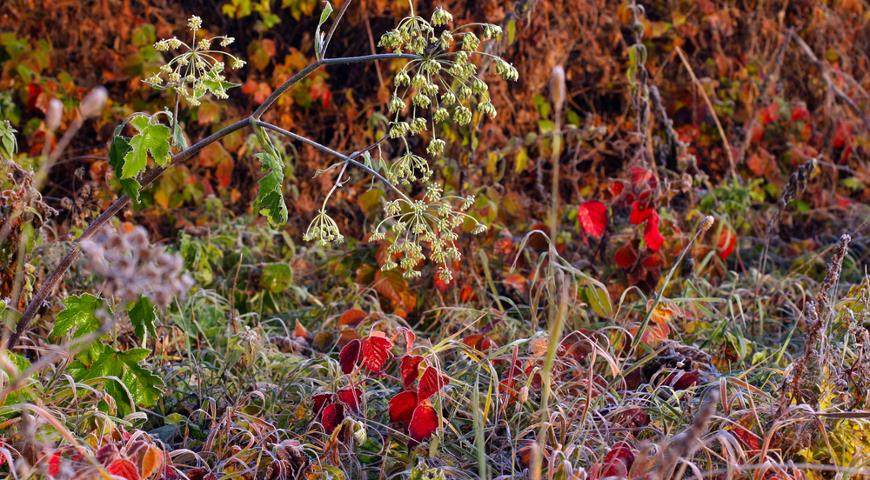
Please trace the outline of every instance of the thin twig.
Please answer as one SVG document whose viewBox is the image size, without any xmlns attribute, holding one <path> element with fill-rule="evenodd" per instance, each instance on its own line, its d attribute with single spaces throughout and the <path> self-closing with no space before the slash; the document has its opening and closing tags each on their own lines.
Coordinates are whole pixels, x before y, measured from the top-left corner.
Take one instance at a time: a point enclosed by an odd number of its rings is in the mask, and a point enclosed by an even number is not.
<svg viewBox="0 0 870 480">
<path fill-rule="evenodd" d="M 712 103 L 694 72 L 683 51 L 678 46 L 675 49 L 677 53 L 701 95 L 714 121 L 722 140 L 729 163 L 730 176 L 736 179 L 736 166 L 733 152 L 725 132 Z"/>
<path fill-rule="evenodd" d="M 794 31 L 790 29 L 789 34 L 814 65 L 818 68 L 821 73 L 823 79 L 834 94 L 839 99 L 849 107 L 856 115 L 860 117 L 866 129 L 870 130 L 870 120 L 862 109 L 847 95 L 835 84 L 831 76 L 830 69 L 827 64 L 818 58 L 808 44 Z"/>
</svg>

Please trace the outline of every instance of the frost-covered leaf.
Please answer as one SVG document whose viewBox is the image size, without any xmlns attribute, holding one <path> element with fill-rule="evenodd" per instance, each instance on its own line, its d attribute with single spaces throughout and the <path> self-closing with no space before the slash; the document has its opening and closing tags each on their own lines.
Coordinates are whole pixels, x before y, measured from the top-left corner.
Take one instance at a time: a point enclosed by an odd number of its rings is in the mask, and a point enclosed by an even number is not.
<svg viewBox="0 0 870 480">
<path fill-rule="evenodd" d="M 315 55 L 318 60 L 322 59 L 324 51 L 327 45 L 324 44 L 325 40 L 325 36 L 321 29 L 323 25 L 329 17 L 333 11 L 331 3 L 327 1 L 322 12 L 321 13 L 315 35 Z"/>
<path fill-rule="evenodd" d="M 155 305 L 151 302 L 149 298 L 141 295 L 136 302 L 129 307 L 128 314 L 136 335 L 139 339 L 144 339 L 146 334 L 156 335 L 155 324 L 157 318 Z"/>
<path fill-rule="evenodd" d="M 267 217 L 270 223 L 274 226 L 286 223 L 288 216 L 288 211 L 283 196 L 283 182 L 284 178 L 283 165 L 279 158 L 273 154 L 268 152 L 264 152 L 256 155 L 261 164 L 261 168 L 267 173 L 259 182 L 259 190 L 255 203 L 255 207 L 259 213 Z"/>
<path fill-rule="evenodd" d="M 130 120 L 130 124 L 139 132 L 129 140 L 130 151 L 124 157 L 121 179 L 135 178 L 147 165 L 147 159 L 149 154 L 159 166 L 167 166 L 171 158 L 170 153 L 170 140 L 172 133 L 170 128 L 145 115 L 136 115 Z"/>
<path fill-rule="evenodd" d="M 91 294 L 86 293 L 76 296 L 71 296 L 64 300 L 64 309 L 57 316 L 51 334 L 52 337 L 62 337 L 70 333 L 75 336 L 79 336 L 96 331 L 100 328 L 101 322 L 97 316 L 97 311 L 105 306 L 103 300 Z"/>
<path fill-rule="evenodd" d="M 119 135 L 113 137 L 109 152 L 109 163 L 120 183 L 122 192 L 130 198 L 135 205 L 139 202 L 139 193 L 142 187 L 135 178 L 122 178 L 125 157 L 132 149 L 129 142 L 130 138 Z"/>
</svg>

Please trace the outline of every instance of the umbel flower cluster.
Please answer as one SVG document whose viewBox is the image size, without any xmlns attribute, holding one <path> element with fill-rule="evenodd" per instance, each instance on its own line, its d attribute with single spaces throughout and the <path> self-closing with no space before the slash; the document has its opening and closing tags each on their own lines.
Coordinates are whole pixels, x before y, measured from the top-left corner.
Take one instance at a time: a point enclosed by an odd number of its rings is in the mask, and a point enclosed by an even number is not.
<svg viewBox="0 0 870 480">
<path fill-rule="evenodd" d="M 370 241 L 384 240 L 391 233 L 392 241 L 386 251 L 387 259 L 380 269 L 385 271 L 400 268 L 407 279 L 422 275 L 415 267 L 426 259 L 423 246 L 427 246 L 430 260 L 439 266 L 438 275 L 441 280 L 447 283 L 452 282 L 453 275 L 450 267 L 462 257 L 456 245 L 458 237 L 456 230 L 468 221 L 473 225 L 472 234 L 479 234 L 485 232 L 487 227 L 465 212 L 474 204 L 474 196 L 461 197 L 444 196 L 439 186 L 430 183 L 422 200 L 415 200 L 403 198 L 388 202 L 385 207 L 386 216 L 375 228 L 374 233 L 370 237 Z M 453 206 L 458 201 L 459 207 Z"/>
<path fill-rule="evenodd" d="M 390 182 L 407 185 L 420 180 L 427 186 L 422 200 L 398 199 L 385 205 L 386 218 L 376 228 L 372 239 L 385 239 L 389 233 L 393 241 L 387 251 L 389 257 L 381 269 L 401 268 L 405 277 L 418 277 L 417 265 L 425 260 L 424 245 L 431 261 L 439 265 L 438 275 L 445 283 L 452 280 L 451 266 L 461 258 L 456 244 L 458 228 L 468 221 L 474 234 L 483 233 L 487 227 L 465 212 L 474 204 L 474 197 L 444 196 L 441 188 L 430 183 L 432 172 L 428 159 L 412 151 L 407 137 L 418 136 L 427 142 L 426 156 L 435 161 L 444 154 L 447 142 L 438 135 L 445 125 L 468 126 L 476 115 L 494 118 L 497 112 L 491 101 L 487 84 L 480 76 L 475 59 L 489 59 L 494 65 L 496 73 L 506 80 L 516 81 L 518 77 L 517 69 L 499 57 L 480 50 L 482 42 L 499 38 L 503 32 L 498 25 L 476 23 L 450 28 L 454 17 L 440 6 L 433 13 L 429 21 L 414 14 L 402 20 L 397 27 L 382 36 L 379 45 L 397 53 L 411 53 L 421 56 L 404 65 L 394 78 L 394 91 L 387 107 L 392 117 L 388 136 L 402 141 L 404 153 L 389 164 L 384 175 Z"/>
<path fill-rule="evenodd" d="M 387 250 L 388 258 L 381 270 L 401 269 L 406 278 L 420 276 L 417 266 L 427 258 L 439 266 L 438 275 L 445 283 L 452 280 L 451 266 L 462 257 L 456 245 L 458 227 L 465 225 L 475 234 L 483 233 L 487 227 L 467 213 L 475 198 L 444 195 L 442 189 L 432 182 L 432 170 L 429 161 L 441 158 L 448 143 L 439 134 L 448 126 L 465 127 L 484 115 L 492 119 L 497 113 L 490 98 L 488 85 L 481 77 L 476 60 L 488 59 L 502 79 L 515 81 L 519 77 L 516 68 L 499 57 L 480 50 L 482 42 L 499 38 L 503 32 L 497 25 L 474 23 L 451 29 L 453 17 L 447 10 L 438 7 L 429 21 L 413 13 L 401 21 L 397 27 L 382 36 L 379 45 L 397 53 L 411 53 L 419 56 L 404 65 L 394 78 L 394 92 L 386 108 L 392 116 L 388 134 L 391 139 L 401 142 L 402 154 L 382 167 L 385 179 L 395 186 L 411 186 L 420 181 L 426 189 L 420 200 L 405 196 L 386 203 L 384 220 L 379 223 L 370 237 L 371 241 L 388 240 L 390 244 Z M 322 243 L 339 242 L 343 239 L 334 221 L 321 209 L 306 233 L 305 239 Z M 409 139 L 415 135 L 426 144 L 425 154 L 413 152 Z"/>
<path fill-rule="evenodd" d="M 429 181 L 431 170 L 426 159 L 411 152 L 407 136 L 424 134 L 428 137 L 427 156 L 438 159 L 445 151 L 446 141 L 438 136 L 438 127 L 450 123 L 464 127 L 472 122 L 475 111 L 492 118 L 498 113 L 490 100 L 487 83 L 479 77 L 478 66 L 472 62 L 474 56 L 490 58 L 494 63 L 496 72 L 507 80 L 517 80 L 517 69 L 499 57 L 480 51 L 481 42 L 501 37 L 501 27 L 490 24 L 468 24 L 451 30 L 452 15 L 439 6 L 428 21 L 415 15 L 403 19 L 397 28 L 382 35 L 379 45 L 397 53 L 410 52 L 422 57 L 409 61 L 394 77 L 394 91 L 387 108 L 393 116 L 390 126 L 389 137 L 403 140 L 405 154 L 393 162 L 386 173 L 387 179 L 394 183 L 409 184 L 417 180 Z M 480 37 L 471 30 L 480 26 Z M 410 118 L 402 116 L 410 112 Z"/>
<path fill-rule="evenodd" d="M 81 248 L 85 256 L 87 269 L 103 279 L 105 292 L 125 304 L 134 301 L 141 295 L 148 297 L 154 304 L 164 308 L 176 297 L 183 298 L 193 285 L 193 278 L 183 271 L 183 260 L 179 255 L 168 253 L 162 247 L 150 245 L 147 232 L 143 227 L 137 226 L 130 229 L 105 227 L 90 239 L 82 241 Z"/>
<path fill-rule="evenodd" d="M 229 69 L 240 69 L 246 64 L 243 60 L 227 52 L 213 48 L 213 44 L 217 44 L 221 47 L 226 47 L 234 42 L 234 37 L 222 36 L 197 38 L 203 22 L 198 16 L 191 16 L 187 23 L 191 34 L 190 45 L 175 37 L 160 40 L 153 45 L 158 52 L 172 52 L 176 55 L 157 72 L 144 81 L 156 88 L 173 90 L 190 105 L 197 106 L 205 95 L 210 93 L 220 100 L 228 97 L 226 90 L 237 85 L 226 81 L 223 73 L 226 67 L 225 60 L 229 60 Z"/>
</svg>

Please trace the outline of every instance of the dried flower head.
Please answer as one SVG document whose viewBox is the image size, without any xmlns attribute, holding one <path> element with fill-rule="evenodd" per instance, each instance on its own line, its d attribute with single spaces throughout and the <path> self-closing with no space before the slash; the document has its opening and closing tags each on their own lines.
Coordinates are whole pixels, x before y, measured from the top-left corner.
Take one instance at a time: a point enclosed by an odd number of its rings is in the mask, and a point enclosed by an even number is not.
<svg viewBox="0 0 870 480">
<path fill-rule="evenodd" d="M 117 229 L 106 226 L 90 239 L 82 241 L 81 246 L 86 262 L 87 269 L 103 279 L 106 293 L 124 302 L 135 301 L 141 294 L 147 297 L 155 304 L 164 308 L 176 297 L 184 297 L 193 284 L 192 277 L 183 271 L 183 260 L 179 255 L 166 252 L 163 247 L 150 245 L 147 232 L 143 227 L 138 226 L 131 229 Z"/>
</svg>

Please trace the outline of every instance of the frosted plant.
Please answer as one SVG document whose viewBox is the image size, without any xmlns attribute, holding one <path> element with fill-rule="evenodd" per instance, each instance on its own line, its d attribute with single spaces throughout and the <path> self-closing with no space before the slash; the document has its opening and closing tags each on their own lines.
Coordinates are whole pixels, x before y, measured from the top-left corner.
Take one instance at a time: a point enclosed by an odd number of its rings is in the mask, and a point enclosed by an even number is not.
<svg viewBox="0 0 870 480">
<path fill-rule="evenodd" d="M 160 40 L 153 45 L 158 52 L 174 52 L 175 56 L 144 82 L 161 89 L 171 89 L 192 106 L 199 105 L 203 97 L 209 93 L 220 99 L 229 98 L 225 90 L 238 85 L 226 81 L 224 74 L 227 60 L 230 68 L 235 70 L 243 67 L 246 63 L 238 57 L 222 50 L 213 48 L 215 44 L 225 48 L 234 42 L 234 37 L 222 36 L 197 38 L 203 21 L 197 16 L 192 16 L 188 21 L 191 39 L 189 44 L 175 37 Z"/>
<path fill-rule="evenodd" d="M 141 295 L 148 297 L 154 304 L 164 308 L 176 297 L 183 297 L 193 285 L 193 280 L 183 269 L 183 260 L 179 255 L 168 253 L 162 247 L 150 245 L 147 232 L 143 227 L 137 226 L 128 230 L 105 227 L 92 238 L 81 242 L 81 248 L 85 256 L 87 269 L 102 278 L 106 293 L 126 303 L 133 301 Z"/>
</svg>

